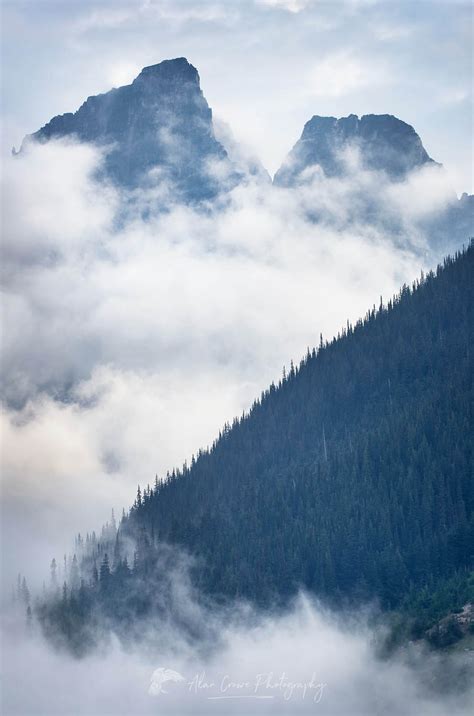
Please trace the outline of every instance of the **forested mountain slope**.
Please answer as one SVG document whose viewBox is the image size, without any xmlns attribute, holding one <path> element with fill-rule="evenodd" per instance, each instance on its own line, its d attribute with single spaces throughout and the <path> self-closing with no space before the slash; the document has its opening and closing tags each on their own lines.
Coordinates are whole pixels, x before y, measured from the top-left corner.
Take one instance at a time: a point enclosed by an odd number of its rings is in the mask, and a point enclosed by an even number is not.
<svg viewBox="0 0 474 716">
<path fill-rule="evenodd" d="M 474 247 L 462 253 L 412 288 L 407 287 L 385 308 L 374 308 L 354 327 L 348 326 L 341 336 L 307 355 L 297 370 L 292 367 L 278 387 L 272 385 L 247 415 L 226 429 L 209 451 L 138 499 L 123 527 L 124 531 L 145 531 L 149 539 L 175 542 L 204 557 L 204 567 L 198 576 L 200 584 L 210 592 L 264 599 L 276 594 L 289 594 L 303 585 L 320 594 L 378 596 L 388 607 L 397 603 L 409 588 L 437 580 L 471 564 L 474 550 L 472 440 L 472 316 Z"/>
<path fill-rule="evenodd" d="M 176 552 L 163 545 L 178 545 L 197 557 L 192 577 L 200 590 L 219 599 L 244 597 L 262 605 L 284 601 L 302 587 L 329 601 L 359 602 L 376 598 L 387 609 L 399 606 L 408 594 L 427 588 L 429 594 L 472 570 L 474 543 L 472 437 L 472 317 L 474 250 L 471 246 L 410 287 L 405 286 L 387 306 L 372 309 L 354 326 L 348 325 L 339 337 L 308 353 L 297 369 L 292 366 L 277 387 L 273 384 L 244 416 L 225 428 L 210 450 L 203 451 L 187 466 L 139 492 L 134 505 L 117 528 L 113 521 L 98 538 L 94 535 L 76 540 L 77 555 L 64 567 L 67 580 L 61 592 L 54 562 L 49 595 L 37 609 L 45 630 L 56 638 L 61 635 L 82 651 L 93 630 L 83 628 L 101 619 L 128 633 L 138 619 L 164 609 L 165 600 L 174 601 L 168 586 Z"/>
</svg>

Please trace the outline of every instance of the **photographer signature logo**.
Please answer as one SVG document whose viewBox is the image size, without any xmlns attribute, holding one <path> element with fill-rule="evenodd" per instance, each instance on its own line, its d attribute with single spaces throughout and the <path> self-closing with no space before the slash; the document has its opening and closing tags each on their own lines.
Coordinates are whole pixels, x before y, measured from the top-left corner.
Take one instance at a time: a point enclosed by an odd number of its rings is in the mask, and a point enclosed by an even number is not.
<svg viewBox="0 0 474 716">
<path fill-rule="evenodd" d="M 152 675 L 150 685 L 148 691 L 149 694 L 154 696 L 169 693 L 162 687 L 169 682 L 184 682 L 185 680 L 183 676 L 178 672 L 174 670 L 160 667 L 155 670 Z"/>
<path fill-rule="evenodd" d="M 326 684 L 316 680 L 315 674 L 308 680 L 291 680 L 283 671 L 280 675 L 273 672 L 255 674 L 254 678 L 243 680 L 234 680 L 227 673 L 217 678 L 210 678 L 203 672 L 195 674 L 191 680 L 187 680 L 182 674 L 172 669 L 160 667 L 153 672 L 148 692 L 151 696 L 155 696 L 168 693 L 164 686 L 169 683 L 182 683 L 183 688 L 190 694 L 197 695 L 211 700 L 234 699 L 272 699 L 279 698 L 287 701 L 295 699 L 309 699 L 315 703 L 320 703 Z"/>
</svg>

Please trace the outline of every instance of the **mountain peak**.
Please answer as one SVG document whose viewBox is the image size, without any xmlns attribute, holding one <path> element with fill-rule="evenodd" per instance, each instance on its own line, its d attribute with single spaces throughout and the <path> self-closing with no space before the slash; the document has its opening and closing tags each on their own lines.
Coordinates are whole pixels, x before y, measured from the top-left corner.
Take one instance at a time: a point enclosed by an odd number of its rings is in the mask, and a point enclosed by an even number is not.
<svg viewBox="0 0 474 716">
<path fill-rule="evenodd" d="M 320 166 L 326 176 L 342 176 L 346 170 L 343 153 L 346 148 L 353 146 L 359 150 L 362 166 L 367 169 L 385 172 L 393 180 L 402 179 L 410 171 L 427 163 L 433 162 L 424 148 L 420 138 L 412 126 L 389 114 L 376 115 L 371 113 L 360 118 L 353 113 L 346 117 L 339 118 L 314 115 L 305 125 L 301 137 L 275 176 L 275 183 L 284 186 L 294 185 L 304 170 L 312 166 Z"/>
<path fill-rule="evenodd" d="M 175 59 L 165 60 L 157 64 L 144 67 L 134 81 L 134 84 L 142 81 L 155 80 L 162 82 L 191 82 L 195 84 L 199 87 L 200 81 L 199 74 L 196 68 L 184 57 L 174 58 Z"/>
<path fill-rule="evenodd" d="M 228 160 L 227 152 L 214 135 L 212 112 L 201 90 L 198 71 L 185 57 L 179 57 L 145 67 L 131 84 L 113 89 L 106 93 L 89 97 L 76 112 L 57 116 L 28 138 L 41 142 L 71 136 L 81 141 L 107 148 L 103 169 L 107 177 L 115 183 L 132 189 L 152 181 L 158 168 L 159 182 L 164 180 L 176 199 L 193 202 L 212 198 L 220 191 L 221 185 L 208 169 L 216 162 Z M 234 168 L 229 166 L 229 183 L 237 182 L 238 176 Z"/>
</svg>

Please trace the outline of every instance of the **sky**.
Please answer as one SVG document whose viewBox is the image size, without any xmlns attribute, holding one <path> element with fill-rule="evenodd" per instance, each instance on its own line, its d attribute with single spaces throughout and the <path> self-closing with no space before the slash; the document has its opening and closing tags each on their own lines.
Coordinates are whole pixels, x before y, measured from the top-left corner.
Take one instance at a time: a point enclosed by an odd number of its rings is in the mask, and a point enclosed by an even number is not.
<svg viewBox="0 0 474 716">
<path fill-rule="evenodd" d="M 461 0 L 330 0 L 245 0 L 228 2 L 198 0 L 2 0 L 3 67 L 2 78 L 4 152 L 20 144 L 24 135 L 39 128 L 52 116 L 77 109 L 86 97 L 132 81 L 142 67 L 182 55 L 198 68 L 204 93 L 217 118 L 229 125 L 236 138 L 249 146 L 273 175 L 300 134 L 305 123 L 315 114 L 340 117 L 349 114 L 392 113 L 415 127 L 431 156 L 445 165 L 457 194 L 473 191 L 472 160 L 472 3 Z"/>
</svg>

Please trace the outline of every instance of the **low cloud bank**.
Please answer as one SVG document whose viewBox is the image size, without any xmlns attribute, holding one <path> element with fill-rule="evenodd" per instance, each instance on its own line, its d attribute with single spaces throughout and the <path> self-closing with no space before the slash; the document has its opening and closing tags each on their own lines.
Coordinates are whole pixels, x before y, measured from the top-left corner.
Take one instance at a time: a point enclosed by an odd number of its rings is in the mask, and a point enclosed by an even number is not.
<svg viewBox="0 0 474 716">
<path fill-rule="evenodd" d="M 166 624 L 154 624 L 166 634 L 160 649 L 124 649 L 116 642 L 109 643 L 108 649 L 77 661 L 63 652 L 53 651 L 37 633 L 19 636 L 12 628 L 6 638 L 9 654 L 4 666 L 3 710 L 9 714 L 84 714 L 98 716 L 125 714 L 272 714 L 320 713 L 326 716 L 365 716 L 378 713 L 396 716 L 446 716 L 467 716 L 474 693 L 469 685 L 469 654 L 447 657 L 426 653 L 413 646 L 387 661 L 377 656 L 377 645 L 382 633 L 368 626 L 368 615 L 334 615 L 306 596 L 300 595 L 291 610 L 282 614 L 261 616 L 242 606 L 217 617 L 208 614 L 204 608 L 195 606 L 194 620 L 204 620 L 203 628 L 209 632 L 209 619 L 219 634 L 219 643 L 207 642 L 206 650 L 184 640 Z"/>
</svg>

